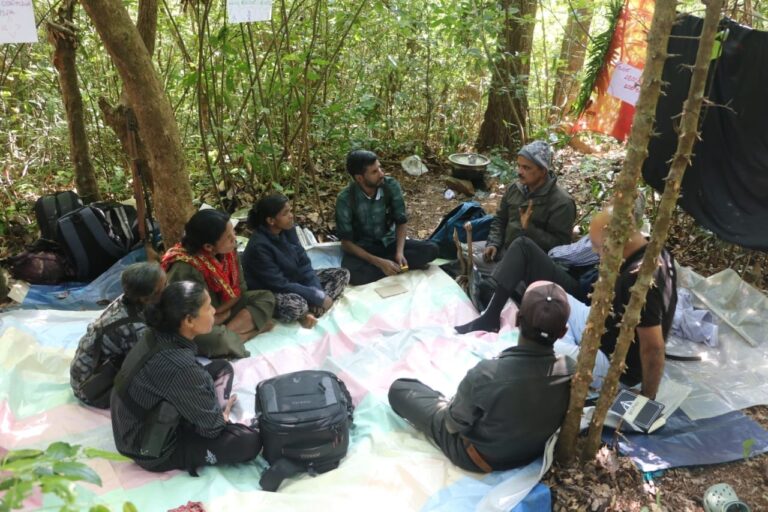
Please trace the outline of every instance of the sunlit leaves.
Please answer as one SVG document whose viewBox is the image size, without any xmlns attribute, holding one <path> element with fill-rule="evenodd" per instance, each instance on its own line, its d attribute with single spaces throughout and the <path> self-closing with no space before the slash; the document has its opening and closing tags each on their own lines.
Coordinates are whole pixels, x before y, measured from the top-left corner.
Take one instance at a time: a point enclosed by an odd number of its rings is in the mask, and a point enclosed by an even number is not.
<svg viewBox="0 0 768 512">
<path fill-rule="evenodd" d="M 54 442 L 44 450 L 25 449 L 8 452 L 0 465 L 0 472 L 3 476 L 0 482 L 0 490 L 4 493 L 0 499 L 0 512 L 23 508 L 25 500 L 29 497 L 35 488 L 39 488 L 43 494 L 56 496 L 62 504 L 60 510 L 65 512 L 84 510 L 78 504 L 77 483 L 82 482 L 100 486 L 102 482 L 98 474 L 88 465 L 81 461 L 82 458 L 100 458 L 117 461 L 129 460 L 112 452 L 90 448 L 83 448 L 63 442 Z M 100 505 L 94 505 L 89 510 L 102 512 L 110 510 Z M 132 505 L 126 504 L 125 511 L 135 510 Z"/>
</svg>

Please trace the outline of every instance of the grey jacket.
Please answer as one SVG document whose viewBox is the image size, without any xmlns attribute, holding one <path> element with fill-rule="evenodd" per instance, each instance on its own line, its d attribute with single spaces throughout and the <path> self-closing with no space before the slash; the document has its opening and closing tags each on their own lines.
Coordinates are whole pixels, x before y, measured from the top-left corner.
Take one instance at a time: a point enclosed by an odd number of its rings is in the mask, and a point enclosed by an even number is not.
<svg viewBox="0 0 768 512">
<path fill-rule="evenodd" d="M 513 240 L 523 234 L 531 239 L 546 252 L 555 246 L 569 244 L 572 240 L 572 230 L 576 216 L 576 209 L 574 201 L 570 195 L 557 185 L 557 177 L 551 171 L 549 181 L 539 189 L 529 194 L 519 182 L 511 185 L 502 198 L 492 223 L 487 242 L 487 246 L 494 246 L 500 249 L 506 249 Z M 523 230 L 520 220 L 520 210 L 527 207 L 529 199 L 533 201 L 533 212 L 527 228 Z"/>
</svg>

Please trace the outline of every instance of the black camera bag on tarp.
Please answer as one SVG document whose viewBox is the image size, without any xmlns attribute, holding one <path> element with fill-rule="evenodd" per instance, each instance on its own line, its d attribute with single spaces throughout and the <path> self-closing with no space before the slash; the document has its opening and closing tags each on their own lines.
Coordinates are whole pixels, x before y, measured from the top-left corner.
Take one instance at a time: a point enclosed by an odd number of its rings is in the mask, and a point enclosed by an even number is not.
<svg viewBox="0 0 768 512">
<path fill-rule="evenodd" d="M 260 483 L 263 490 L 276 491 L 284 479 L 301 472 L 307 472 L 314 476 L 336 468 L 348 450 L 350 428 L 352 424 L 354 407 L 349 393 L 344 383 L 330 371 L 299 371 L 278 376 L 259 383 L 256 390 L 256 413 L 263 444 L 263 454 L 271 467 L 263 474 Z"/>
</svg>

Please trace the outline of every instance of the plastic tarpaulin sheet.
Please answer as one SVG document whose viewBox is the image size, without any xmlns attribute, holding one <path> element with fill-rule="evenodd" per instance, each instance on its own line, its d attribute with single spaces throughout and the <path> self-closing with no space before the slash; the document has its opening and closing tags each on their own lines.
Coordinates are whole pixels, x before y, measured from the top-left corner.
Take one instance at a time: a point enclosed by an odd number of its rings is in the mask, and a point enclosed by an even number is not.
<svg viewBox="0 0 768 512">
<path fill-rule="evenodd" d="M 667 424 L 660 430 L 650 435 L 627 433 L 619 437 L 619 446 L 621 453 L 630 457 L 645 472 L 684 466 L 705 465 L 728 462 L 742 459 L 746 456 L 759 454 L 768 451 L 768 432 L 757 423 L 737 410 L 724 415 L 693 421 L 682 412 L 678 410 L 667 420 Z M 614 432 L 606 430 L 603 437 L 606 442 L 610 442 Z M 749 443 L 751 439 L 751 447 L 745 452 L 745 442 Z"/>
<path fill-rule="evenodd" d="M 120 278 L 123 270 L 130 264 L 146 260 L 146 255 L 144 247 L 133 251 L 122 258 L 96 279 L 90 283 L 69 283 L 58 285 L 31 285 L 21 305 L 25 309 L 93 310 L 102 309 L 122 293 Z"/>
<path fill-rule="evenodd" d="M 362 287 L 350 287 L 330 312 L 311 331 L 295 325 L 281 325 L 247 343 L 252 356 L 235 362 L 234 391 L 240 396 L 232 415 L 244 423 L 254 416 L 254 393 L 257 382 L 278 374 L 308 368 L 320 368 L 336 372 L 347 384 L 357 407 L 350 451 L 339 468 L 314 479 L 305 474 L 286 482 L 278 494 L 261 492 L 257 483 L 266 463 L 260 458 L 253 464 L 203 469 L 197 479 L 179 471 L 153 475 L 132 464 L 97 460 L 90 462 L 103 478 L 103 487 L 81 485 L 82 506 L 101 502 L 116 509 L 129 500 L 141 510 L 166 510 L 194 500 L 204 502 L 207 511 L 267 509 L 280 511 L 359 510 L 375 506 L 395 510 L 449 510 L 455 500 L 462 499 L 466 510 L 508 510 L 515 506 L 512 501 L 535 485 L 544 464 L 544 458 L 516 471 L 477 476 L 457 469 L 429 442 L 393 413 L 387 402 L 388 385 L 398 377 L 417 377 L 450 397 L 463 376 L 479 359 L 516 343 L 517 333 L 505 319 L 513 318 L 514 307 L 508 306 L 500 333 L 456 335 L 451 326 L 472 320 L 476 313 L 459 286 L 434 266 L 428 272 L 411 272 Z M 114 451 L 108 412 L 85 407 L 76 402 L 69 386 L 69 365 L 79 338 L 99 312 L 39 310 L 16 310 L 0 315 L 0 450 L 45 446 L 57 440 Z M 715 349 L 699 344 L 671 344 L 677 353 L 697 353 L 708 356 L 705 361 L 693 363 L 666 362 L 666 377 L 693 389 L 680 407 L 694 420 L 710 418 L 752 405 L 768 403 L 768 345 L 764 326 L 768 311 L 764 296 L 730 272 L 704 279 L 685 269 L 679 272 L 680 282 L 696 290 L 757 341 L 754 348 L 725 324 L 720 327 L 721 346 Z M 374 290 L 377 286 L 400 283 L 410 292 L 382 300 Z M 732 432 L 713 419 L 709 439 L 718 440 Z M 32 508 L 52 503 L 38 496 L 27 505 Z M 670 455 L 658 452 L 657 457 L 672 465 Z"/>
<path fill-rule="evenodd" d="M 723 20 L 720 28 L 728 31 L 720 57 L 710 69 L 710 83 L 707 87 L 707 95 L 711 106 L 705 106 L 702 112 L 701 135 L 693 149 L 692 162 L 684 177 L 679 204 L 704 227 L 714 232 L 722 239 L 750 248 L 768 250 L 768 160 L 768 95 L 765 90 L 768 79 L 768 33 L 751 29 L 730 20 Z M 651 138 L 643 171 L 644 179 L 657 190 L 663 190 L 671 159 L 677 146 L 677 128 L 683 102 L 687 96 L 692 71 L 690 67 L 694 62 L 703 20 L 686 14 L 673 28 L 662 78 L 667 83 L 657 105 L 655 131 L 658 135 Z"/>
<path fill-rule="evenodd" d="M 254 463 L 201 469 L 198 479 L 179 471 L 157 474 L 147 472 L 132 463 L 95 460 L 89 462 L 103 479 L 103 487 L 79 484 L 82 509 L 99 502 L 118 510 L 126 500 L 134 503 L 140 510 L 166 510 L 191 501 L 201 501 L 208 511 L 267 509 L 277 511 L 327 510 L 356 511 L 372 507 L 393 510 L 420 510 L 428 503 L 440 503 L 441 491 L 450 488 L 452 495 L 476 494 L 474 503 L 463 510 L 497 510 L 501 502 L 508 511 L 521 501 L 537 508 L 517 509 L 531 511 L 547 510 L 544 490 L 539 488 L 528 503 L 527 492 L 536 485 L 543 463 L 542 459 L 519 471 L 477 476 L 454 467 L 426 438 L 393 413 L 387 402 L 387 390 L 394 378 L 416 376 L 450 396 L 467 370 L 477 363 L 479 350 L 491 347 L 498 352 L 516 342 L 516 332 L 506 322 L 500 334 L 455 335 L 451 326 L 471 320 L 476 314 L 466 296 L 454 282 L 435 266 L 426 272 L 411 272 L 362 287 L 351 287 L 313 330 L 303 329 L 296 324 L 283 325 L 246 343 L 253 356 L 234 362 L 235 376 L 233 391 L 239 395 L 232 417 L 247 423 L 254 415 L 255 384 L 274 375 L 309 368 L 332 370 L 346 382 L 357 408 L 349 453 L 339 468 L 315 478 L 305 474 L 286 481 L 278 494 L 260 491 L 257 483 L 266 464 L 260 456 Z M 76 346 L 88 323 L 98 316 L 99 312 L 39 310 L 15 310 L 0 316 L 0 450 L 43 447 L 57 440 L 114 451 L 109 413 L 80 405 L 73 397 L 69 385 L 69 365 Z M 374 288 L 395 283 L 403 284 L 410 292 L 381 300 Z M 55 504 L 55 498 L 36 496 L 27 503 L 28 509 Z"/>
<path fill-rule="evenodd" d="M 667 360 L 665 370 L 666 376 L 692 388 L 690 394 L 680 407 L 692 419 L 708 418 L 760 404 L 768 404 L 768 298 L 759 291 L 744 281 L 730 268 L 705 279 L 686 267 L 678 270 L 678 285 L 686 287 L 693 292 L 696 306 L 707 307 L 719 323 L 719 344 L 716 348 L 672 338 L 667 342 L 667 353 L 682 355 L 699 355 L 703 361 L 685 362 Z"/>
</svg>

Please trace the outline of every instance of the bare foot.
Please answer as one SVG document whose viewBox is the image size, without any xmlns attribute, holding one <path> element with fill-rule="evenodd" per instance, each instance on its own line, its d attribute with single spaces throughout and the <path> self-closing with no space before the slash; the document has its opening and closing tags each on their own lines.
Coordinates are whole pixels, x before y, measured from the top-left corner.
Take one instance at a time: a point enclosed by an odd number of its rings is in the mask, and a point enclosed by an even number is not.
<svg viewBox="0 0 768 512">
<path fill-rule="evenodd" d="M 316 317 L 313 314 L 309 313 L 303 317 L 298 320 L 301 326 L 307 329 L 311 329 L 316 325 L 318 321 Z"/>
</svg>

